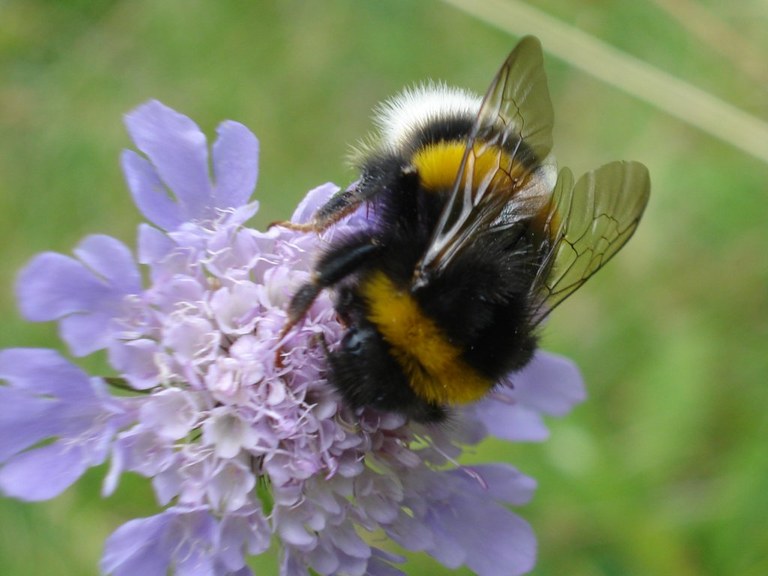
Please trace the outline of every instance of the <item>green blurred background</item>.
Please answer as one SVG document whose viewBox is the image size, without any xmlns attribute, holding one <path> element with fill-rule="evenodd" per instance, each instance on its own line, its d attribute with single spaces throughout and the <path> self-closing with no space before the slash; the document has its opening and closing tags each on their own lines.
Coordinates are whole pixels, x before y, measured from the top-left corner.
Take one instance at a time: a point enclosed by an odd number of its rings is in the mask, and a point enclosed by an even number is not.
<svg viewBox="0 0 768 576">
<path fill-rule="evenodd" d="M 554 315 L 546 328 L 544 346 L 574 358 L 583 371 L 591 398 L 568 417 L 552 422 L 549 442 L 529 445 L 486 444 L 472 460 L 507 459 L 540 481 L 535 500 L 519 512 L 532 523 L 540 541 L 539 575 L 768 575 L 768 347 L 768 232 L 768 165 L 547 54 L 546 62 L 556 114 L 555 150 L 561 163 L 579 173 L 612 159 L 637 159 L 649 165 L 654 183 L 650 208 L 638 233 L 621 255 Z M 91 1 L 4 0 L 0 10 L 0 346 L 60 346 L 54 326 L 25 324 L 16 310 L 12 288 L 16 271 L 39 250 L 69 251 L 84 234 L 110 233 L 132 246 L 140 215 L 130 201 L 117 161 L 121 148 L 131 146 L 122 126 L 121 114 L 154 97 L 194 118 L 210 136 L 220 120 L 231 118 L 246 124 L 261 140 L 261 172 L 256 194 L 263 204 L 255 225 L 286 217 L 307 189 L 329 180 L 344 184 L 355 178 L 342 161 L 350 145 L 369 129 L 369 108 L 405 85 L 431 77 L 482 92 L 522 31 L 501 32 L 446 4 L 431 0 L 284 2 L 175 0 Z M 636 2 L 537 0 L 528 4 L 762 119 L 768 118 L 768 5 L 765 1 L 640 0 Z M 104 470 L 99 468 L 53 502 L 25 504 L 0 498 L 0 575 L 95 575 L 104 539 L 125 520 L 156 513 L 147 481 L 128 477 L 108 501 L 98 498 Z M 408 565 L 409 574 L 449 574 L 436 564 L 417 556 Z M 256 563 L 263 575 L 275 573 L 274 557 Z M 602 66 L 599 53 L 589 67 Z"/>
</svg>

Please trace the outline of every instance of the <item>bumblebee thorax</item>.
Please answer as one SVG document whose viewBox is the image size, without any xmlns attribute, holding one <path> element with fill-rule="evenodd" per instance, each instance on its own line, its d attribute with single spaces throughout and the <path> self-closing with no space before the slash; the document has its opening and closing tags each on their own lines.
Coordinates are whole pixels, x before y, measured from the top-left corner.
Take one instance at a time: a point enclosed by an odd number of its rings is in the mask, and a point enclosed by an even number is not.
<svg viewBox="0 0 768 576">
<path fill-rule="evenodd" d="M 454 134 L 452 138 L 450 134 L 439 134 L 440 139 L 457 139 L 461 136 L 465 137 L 480 108 L 481 98 L 466 90 L 450 87 L 442 83 L 429 83 L 408 89 L 382 103 L 376 110 L 374 119 L 379 131 L 380 138 L 383 145 L 396 150 L 408 148 L 427 139 L 434 139 L 430 133 L 441 130 L 450 132 L 459 129 L 465 134 Z M 454 125 L 462 128 L 452 128 Z"/>
</svg>

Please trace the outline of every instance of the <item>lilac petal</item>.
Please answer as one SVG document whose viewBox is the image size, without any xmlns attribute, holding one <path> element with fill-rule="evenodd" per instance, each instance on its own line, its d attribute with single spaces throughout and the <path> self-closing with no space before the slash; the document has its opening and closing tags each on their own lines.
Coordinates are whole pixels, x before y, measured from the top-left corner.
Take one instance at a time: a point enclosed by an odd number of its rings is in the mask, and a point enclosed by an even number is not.
<svg viewBox="0 0 768 576">
<path fill-rule="evenodd" d="M 156 342 L 141 337 L 133 340 L 112 342 L 108 349 L 108 356 L 111 365 L 122 373 L 130 386 L 138 390 L 147 390 L 157 385 L 160 376 L 159 369 L 155 361 L 155 357 L 159 348 Z"/>
<path fill-rule="evenodd" d="M 234 571 L 242 567 L 245 563 L 245 552 L 255 556 L 266 551 L 270 545 L 271 532 L 267 521 L 259 510 L 253 509 L 244 514 L 233 514 L 223 517 L 220 526 L 220 546 L 219 561 L 224 564 L 229 571 Z"/>
<path fill-rule="evenodd" d="M 195 397 L 187 392 L 177 388 L 167 388 L 145 398 L 139 411 L 140 420 L 144 426 L 166 440 L 179 440 L 188 434 L 196 422 L 199 415 L 200 408 L 197 404 Z"/>
<path fill-rule="evenodd" d="M 107 329 L 110 325 L 111 316 L 106 314 L 74 314 L 61 319 L 59 331 L 62 339 L 69 345 L 72 353 L 76 356 L 81 357 L 102 349 L 108 345 L 112 338 L 111 331 Z"/>
<path fill-rule="evenodd" d="M 50 499 L 60 494 L 80 477 L 89 465 L 84 448 L 80 446 L 74 446 L 62 441 L 25 452 L 9 460 L 0 471 L 0 487 L 7 495 L 25 500 L 34 501 Z"/>
<path fill-rule="evenodd" d="M 405 573 L 391 565 L 377 558 L 373 558 L 369 561 L 365 576 L 405 576 Z"/>
<path fill-rule="evenodd" d="M 149 221 L 166 230 L 173 230 L 182 224 L 183 220 L 180 207 L 169 195 L 151 163 L 132 150 L 124 150 L 121 159 L 121 164 L 127 184 L 136 205 L 142 213 Z"/>
<path fill-rule="evenodd" d="M 345 523 L 338 526 L 331 527 L 327 530 L 334 545 L 340 550 L 351 557 L 360 558 L 368 558 L 371 553 L 371 549 L 366 543 L 357 533 L 351 523 Z"/>
<path fill-rule="evenodd" d="M 146 477 L 150 477 L 168 469 L 178 462 L 172 450 L 171 443 L 158 437 L 153 430 L 146 430 L 140 426 L 136 426 L 127 431 L 121 432 L 114 445 L 114 452 L 119 452 L 120 466 L 128 470 L 136 472 Z"/>
<path fill-rule="evenodd" d="M 107 540 L 100 567 L 102 572 L 116 576 L 133 576 L 137 574 L 144 576 L 165 576 L 169 568 L 176 575 L 214 575 L 213 569 L 217 529 L 216 522 L 206 511 L 188 511 L 172 508 L 156 516 L 133 520 L 118 528 Z"/>
<path fill-rule="evenodd" d="M 150 101 L 125 116 L 125 123 L 129 133 L 137 146 L 150 160 L 162 180 L 178 199 L 182 220 L 189 221 L 211 216 L 211 185 L 208 172 L 208 152 L 205 136 L 192 120 L 157 101 Z"/>
<path fill-rule="evenodd" d="M 532 568 L 535 562 L 536 542 L 530 526 L 523 520 L 505 508 L 487 499 L 474 497 L 459 493 L 442 505 L 433 505 L 429 521 L 435 532 L 435 547 L 428 552 L 439 561 L 452 569 L 464 564 L 480 576 L 503 576 L 524 574 Z M 473 527 L 468 531 L 467 526 Z"/>
<path fill-rule="evenodd" d="M 0 379 L 7 380 L 11 386 L 2 388 L 4 397 L 14 399 L 0 406 L 0 415 L 4 422 L 12 422 L 21 417 L 13 411 L 33 411 L 46 419 L 38 425 L 43 430 L 49 430 L 51 425 L 56 427 L 54 436 L 77 436 L 85 429 L 103 427 L 108 423 L 104 420 L 94 420 L 103 415 L 117 414 L 122 408 L 115 399 L 104 398 L 103 383 L 99 380 L 90 378 L 52 351 L 13 349 L 0 352 Z M 95 438 L 89 438 L 92 447 Z"/>
<path fill-rule="evenodd" d="M 575 405 L 585 400 L 586 392 L 582 377 L 575 363 L 565 357 L 542 351 L 538 351 L 531 362 L 519 373 L 510 377 L 514 387 L 514 395 L 516 399 L 527 406 L 544 413 L 556 416 L 566 415 Z"/>
<path fill-rule="evenodd" d="M 214 558 L 198 549 L 193 549 L 189 555 L 182 555 L 175 564 L 173 574 L 176 576 L 218 576 L 214 569 Z"/>
<path fill-rule="evenodd" d="M 340 190 L 338 186 L 330 182 L 321 185 L 309 191 L 296 208 L 291 218 L 291 222 L 302 223 L 309 222 L 316 211 L 334 194 Z"/>
<path fill-rule="evenodd" d="M 278 532 L 282 541 L 292 546 L 302 549 L 313 549 L 317 540 L 317 536 L 308 532 L 301 519 L 289 512 L 285 512 L 279 519 L 278 528 Z"/>
<path fill-rule="evenodd" d="M 307 576 L 308 572 L 307 567 L 305 564 L 300 558 L 299 554 L 293 553 L 292 554 L 290 548 L 285 548 L 283 551 L 279 572 L 280 576 Z"/>
<path fill-rule="evenodd" d="M 244 566 L 237 571 L 231 571 L 225 567 L 221 568 L 217 567 L 213 574 L 225 574 L 228 576 L 254 576 L 253 571 L 248 566 Z"/>
<path fill-rule="evenodd" d="M 461 542 L 460 538 L 455 534 L 456 528 L 452 526 L 451 517 L 443 510 L 434 505 L 430 522 L 436 528 L 434 532 L 434 546 L 427 551 L 432 557 L 445 566 L 452 569 L 456 569 L 466 562 L 467 552 Z M 457 519 L 460 512 L 459 506 L 451 506 L 450 508 Z M 462 518 L 463 523 L 468 518 Z M 477 529 L 474 525 L 472 529 Z"/>
<path fill-rule="evenodd" d="M 497 398 L 492 395 L 482 400 L 472 407 L 475 417 L 483 423 L 489 435 L 493 436 L 502 440 L 536 442 L 542 441 L 549 437 L 549 431 L 539 413 L 526 407 L 522 406 L 507 398 Z"/>
<path fill-rule="evenodd" d="M 57 433 L 59 422 L 54 418 L 59 407 L 59 403 L 47 398 L 34 397 L 23 391 L 7 387 L 0 387 L 0 463 L 8 458 Z"/>
<path fill-rule="evenodd" d="M 165 576 L 169 565 L 172 549 L 165 546 L 161 536 L 172 517 L 168 512 L 151 517 L 132 520 L 118 528 L 106 541 L 104 554 L 100 563 L 101 572 L 115 576 L 134 576 L 138 574 L 145 576 Z"/>
<path fill-rule="evenodd" d="M 252 332 L 259 318 L 259 309 L 253 306 L 253 302 L 257 301 L 261 288 L 255 284 L 248 282 L 236 284 L 231 288 L 222 288 L 213 293 L 210 303 L 211 308 L 220 330 L 226 334 L 242 335 Z"/>
<path fill-rule="evenodd" d="M 141 276 L 131 252 L 123 243 L 112 237 L 105 235 L 89 235 L 72 252 L 91 270 L 97 275 L 105 279 L 115 286 L 119 286 L 123 293 L 138 293 L 141 289 Z"/>
<path fill-rule="evenodd" d="M 176 576 L 216 576 L 213 571 L 214 555 L 218 552 L 217 547 L 218 525 L 216 521 L 207 511 L 198 511 L 178 513 L 164 536 L 166 546 L 175 547 L 173 557 Z"/>
<path fill-rule="evenodd" d="M 340 560 L 338 551 L 334 549 L 332 543 L 328 542 L 328 538 L 324 537 L 318 543 L 318 545 L 305 556 L 305 562 L 312 567 L 313 571 L 322 574 L 338 574 L 340 570 Z"/>
<path fill-rule="evenodd" d="M 339 561 L 339 570 L 335 573 L 353 576 L 365 576 L 367 565 L 367 558 L 359 558 L 351 556 L 339 551 L 336 554 Z"/>
<path fill-rule="evenodd" d="M 233 209 L 235 210 L 229 209 L 230 213 L 224 221 L 225 226 L 229 226 L 231 227 L 240 225 L 252 218 L 258 211 L 260 204 L 258 201 L 254 201 Z M 235 243 L 230 240 L 230 247 L 234 246 Z M 254 231 L 248 231 L 249 235 Z"/>
<path fill-rule="evenodd" d="M 225 407 L 217 407 L 212 410 L 209 418 L 203 423 L 202 430 L 204 444 L 213 445 L 216 456 L 227 459 L 235 457 L 243 448 L 247 449 L 253 447 L 258 440 L 258 434 L 243 419 Z"/>
<path fill-rule="evenodd" d="M 428 549 L 435 545 L 432 531 L 419 519 L 413 517 L 412 515 L 402 513 L 395 522 L 385 528 L 387 533 L 392 540 L 407 550 L 412 551 L 420 551 Z"/>
<path fill-rule="evenodd" d="M 215 207 L 220 208 L 237 208 L 245 205 L 254 190 L 258 174 L 258 163 L 259 143 L 255 136 L 242 124 L 232 121 L 227 121 L 220 124 L 218 128 L 218 138 L 213 147 L 213 165 L 215 181 Z"/>
<path fill-rule="evenodd" d="M 21 271 L 17 284 L 17 295 L 22 314 L 30 321 L 51 321 L 73 313 L 88 310 L 96 303 L 112 296 L 112 289 L 96 278 L 83 264 L 72 258 L 57 253 L 45 252 L 35 257 Z"/>
<path fill-rule="evenodd" d="M 367 566 L 366 576 L 405 576 L 405 573 L 393 566 L 392 563 L 403 563 L 405 558 L 393 554 L 376 548 L 372 548 L 372 554 Z"/>
<path fill-rule="evenodd" d="M 125 470 L 125 465 L 126 457 L 124 449 L 119 445 L 113 445 L 111 455 L 109 470 L 105 477 L 102 485 L 101 496 L 105 498 L 112 495 L 117 488 L 120 477 Z"/>
<path fill-rule="evenodd" d="M 472 472 L 477 475 L 482 483 L 477 489 L 483 497 L 488 497 L 498 501 L 516 505 L 523 505 L 530 501 L 536 488 L 536 480 L 523 474 L 510 465 L 500 463 L 498 464 L 476 465 L 471 467 Z M 467 476 L 467 469 L 459 469 L 446 472 L 454 477 Z"/>
<path fill-rule="evenodd" d="M 147 264 L 151 265 L 161 262 L 169 255 L 176 245 L 168 236 L 152 226 L 145 224 L 140 224 L 138 230 L 138 238 L 137 242 L 138 246 L 138 261 L 143 264 Z"/>
<path fill-rule="evenodd" d="M 66 360 L 58 353 L 53 350 L 16 348 L 12 349 L 0 350 L 0 380 L 6 380 L 15 387 L 33 392 L 37 394 L 54 396 L 72 402 L 79 402 L 93 397 L 93 391 L 87 374 L 77 367 Z"/>
<path fill-rule="evenodd" d="M 209 500 L 217 509 L 232 512 L 242 508 L 248 501 L 248 496 L 256 484 L 256 479 L 248 467 L 236 460 L 230 460 L 220 468 L 208 482 L 206 487 Z"/>
<path fill-rule="evenodd" d="M 61 319 L 60 333 L 75 355 L 82 356 L 104 347 L 111 337 L 110 320 L 119 314 L 122 301 L 126 295 L 140 291 L 140 276 L 128 250 L 121 242 L 106 236 L 89 236 L 74 251 L 84 260 L 81 262 L 63 255 L 49 252 L 38 255 L 21 271 L 16 285 L 20 308 L 24 316 L 33 321 L 47 321 Z"/>
<path fill-rule="evenodd" d="M 53 351 L 30 349 L 12 349 L 0 351 L 0 379 L 8 382 L 9 386 L 0 389 L 0 453 L 7 462 L 0 472 L 0 485 L 11 495 L 32 500 L 51 498 L 66 488 L 80 476 L 86 468 L 103 462 L 116 425 L 113 419 L 122 409 L 116 400 L 105 397 L 102 381 L 88 378 L 86 374 Z M 51 437 L 58 437 L 61 441 L 17 454 L 32 445 Z"/>
<path fill-rule="evenodd" d="M 473 525 L 479 525 L 479 529 L 470 531 L 462 530 L 465 536 L 469 536 L 465 541 L 465 546 L 469 553 L 465 564 L 479 576 L 504 576 L 524 574 L 530 571 L 535 564 L 536 554 L 536 540 L 530 525 L 521 518 L 503 507 L 498 507 L 494 512 L 493 522 L 488 522 L 486 513 L 481 517 L 475 516 Z M 464 510 L 469 521 L 473 520 L 471 513 L 479 508 L 473 506 Z"/>
<path fill-rule="evenodd" d="M 164 506 L 168 504 L 172 499 L 178 495 L 182 487 L 182 480 L 181 475 L 176 468 L 169 468 L 152 477 L 152 483 L 158 503 Z"/>
</svg>

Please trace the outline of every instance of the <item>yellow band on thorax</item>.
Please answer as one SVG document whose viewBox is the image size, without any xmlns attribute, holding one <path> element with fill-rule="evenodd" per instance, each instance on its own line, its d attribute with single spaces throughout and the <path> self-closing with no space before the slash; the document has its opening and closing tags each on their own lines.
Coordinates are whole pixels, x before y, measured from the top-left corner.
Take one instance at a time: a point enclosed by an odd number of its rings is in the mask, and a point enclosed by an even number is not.
<svg viewBox="0 0 768 576">
<path fill-rule="evenodd" d="M 441 191 L 449 189 L 453 186 L 466 149 L 465 143 L 457 141 L 441 141 L 424 147 L 415 154 L 412 160 L 414 166 L 417 170 L 422 184 L 426 190 Z M 484 180 L 489 179 L 493 185 L 519 189 L 530 173 L 526 167 L 512 158 L 510 154 L 496 146 L 487 145 L 476 143 L 463 177 L 471 170 L 473 188 L 479 187 Z"/>
<path fill-rule="evenodd" d="M 468 365 L 461 356 L 461 349 L 450 342 L 433 320 L 424 314 L 416 301 L 407 291 L 398 289 L 382 271 L 376 271 L 361 283 L 361 291 L 369 306 L 369 320 L 375 324 L 381 334 L 391 347 L 391 352 L 406 374 L 413 390 L 421 398 L 439 404 L 459 404 L 474 401 L 485 395 L 493 384 Z"/>
</svg>

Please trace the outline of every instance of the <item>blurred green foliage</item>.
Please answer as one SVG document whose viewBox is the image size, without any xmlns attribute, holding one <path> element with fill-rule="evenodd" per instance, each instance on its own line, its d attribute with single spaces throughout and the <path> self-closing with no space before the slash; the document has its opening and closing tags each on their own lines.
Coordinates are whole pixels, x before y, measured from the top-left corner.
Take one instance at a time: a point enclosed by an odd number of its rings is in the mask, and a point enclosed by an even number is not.
<svg viewBox="0 0 768 576">
<path fill-rule="evenodd" d="M 574 358 L 583 370 L 591 398 L 568 417 L 553 422 L 550 441 L 532 445 L 486 444 L 471 460 L 507 459 L 540 482 L 534 502 L 519 511 L 532 523 L 541 543 L 537 575 L 584 576 L 768 574 L 768 314 L 768 166 L 548 57 L 547 66 L 556 114 L 555 153 L 578 173 L 613 159 L 637 159 L 649 165 L 653 181 L 652 202 L 638 233 L 621 255 L 553 316 L 546 329 L 544 346 Z M 307 189 L 329 180 L 342 184 L 355 178 L 342 161 L 350 145 L 369 130 L 369 109 L 405 85 L 430 77 L 482 91 L 516 39 L 437 1 L 204 1 L 6 0 L 0 3 L 0 290 L 0 347 L 21 345 L 59 347 L 54 326 L 23 323 L 14 305 L 13 284 L 16 271 L 38 250 L 69 251 L 84 234 L 109 233 L 132 245 L 140 215 L 131 202 L 118 167 L 119 150 L 130 145 L 121 123 L 121 114 L 154 97 L 194 118 L 211 137 L 218 122 L 229 117 L 247 125 L 261 138 L 261 174 L 255 195 L 263 202 L 255 226 L 286 217 Z M 768 54 L 768 6 L 764 0 L 724 3 L 663 0 L 617 3 L 603 1 L 535 0 L 540 9 L 758 116 L 768 118 L 767 61 L 736 57 L 722 30 L 734 32 L 753 54 Z M 95 575 L 103 541 L 118 526 L 134 516 L 155 514 L 150 487 L 142 478 L 127 478 L 108 501 L 98 497 L 104 469 L 89 472 L 75 487 L 53 502 L 29 504 L 0 499 L 0 573 L 12 576 Z M 409 564 L 409 574 L 452 574 L 417 555 Z M 276 573 L 274 557 L 257 562 L 261 574 Z"/>
</svg>

